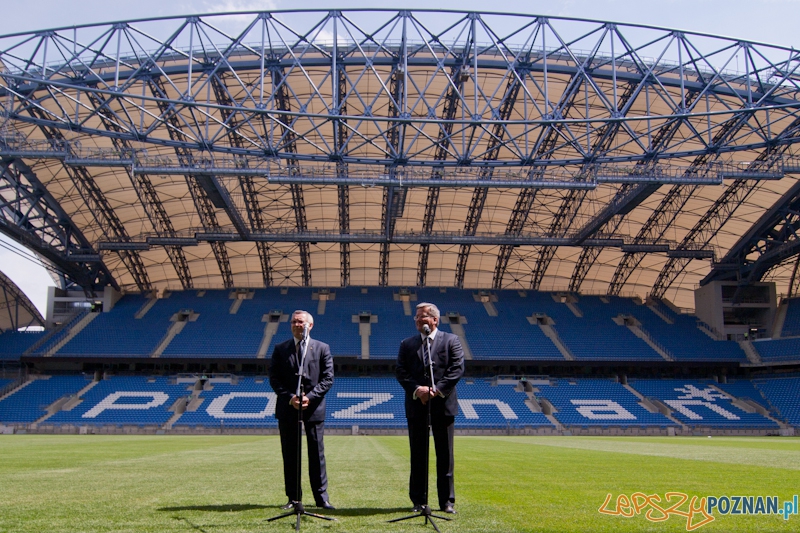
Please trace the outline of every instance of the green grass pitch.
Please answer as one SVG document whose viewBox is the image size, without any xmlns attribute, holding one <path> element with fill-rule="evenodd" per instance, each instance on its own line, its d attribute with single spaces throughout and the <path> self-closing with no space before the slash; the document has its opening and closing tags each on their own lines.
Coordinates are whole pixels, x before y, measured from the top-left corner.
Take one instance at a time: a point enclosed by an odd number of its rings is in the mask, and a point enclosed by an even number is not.
<svg viewBox="0 0 800 533">
<path fill-rule="evenodd" d="M 12 533 L 37 532 L 196 532 L 213 533 L 294 531 L 294 517 L 268 523 L 265 519 L 282 513 L 277 506 L 285 503 L 278 436 L 182 436 L 0 435 L 0 531 Z M 800 438 L 517 437 L 456 436 L 456 485 L 458 513 L 451 522 L 436 521 L 441 532 L 675 532 L 688 530 L 685 517 L 672 513 L 666 521 L 648 521 L 645 508 L 629 517 L 599 513 L 608 493 L 613 494 L 607 510 L 615 511 L 618 495 L 682 493 L 691 496 L 778 496 L 782 505 L 800 491 Z M 340 533 L 383 531 L 397 533 L 435 531 L 420 518 L 392 524 L 386 521 L 409 514 L 410 503 L 407 496 L 408 442 L 405 436 L 327 436 L 326 441 L 330 500 L 339 508 L 329 513 L 336 523 L 303 518 L 300 531 Z M 714 514 L 715 520 L 694 530 L 705 532 L 759 532 L 800 531 L 800 516 Z M 304 488 L 308 490 L 304 460 Z"/>
</svg>

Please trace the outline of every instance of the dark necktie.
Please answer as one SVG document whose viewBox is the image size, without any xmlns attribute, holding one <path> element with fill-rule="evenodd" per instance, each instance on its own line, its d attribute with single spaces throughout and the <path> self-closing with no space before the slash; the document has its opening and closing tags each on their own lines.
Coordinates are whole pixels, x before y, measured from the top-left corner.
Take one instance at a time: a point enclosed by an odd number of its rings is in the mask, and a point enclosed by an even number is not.
<svg viewBox="0 0 800 533">
<path fill-rule="evenodd" d="M 429 337 L 425 339 L 424 358 L 423 356 L 425 367 L 426 365 L 426 370 L 429 369 L 431 360 L 431 347 L 432 341 Z"/>
</svg>

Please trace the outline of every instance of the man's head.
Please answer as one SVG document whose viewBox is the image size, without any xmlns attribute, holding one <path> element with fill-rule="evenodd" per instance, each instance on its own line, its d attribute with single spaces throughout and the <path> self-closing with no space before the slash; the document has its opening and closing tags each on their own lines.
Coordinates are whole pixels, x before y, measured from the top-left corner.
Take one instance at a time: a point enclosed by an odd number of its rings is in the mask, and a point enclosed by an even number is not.
<svg viewBox="0 0 800 533">
<path fill-rule="evenodd" d="M 437 306 L 431 303 L 424 302 L 416 305 L 415 324 L 417 329 L 420 333 L 424 333 L 424 326 L 427 325 L 431 331 L 435 330 L 438 326 L 440 318 L 440 312 Z"/>
<path fill-rule="evenodd" d="M 308 325 L 309 332 L 313 328 L 314 320 L 312 315 L 306 311 L 298 310 L 292 314 L 291 323 L 291 327 L 292 333 L 295 339 L 302 339 L 303 337 L 305 326 Z"/>
</svg>

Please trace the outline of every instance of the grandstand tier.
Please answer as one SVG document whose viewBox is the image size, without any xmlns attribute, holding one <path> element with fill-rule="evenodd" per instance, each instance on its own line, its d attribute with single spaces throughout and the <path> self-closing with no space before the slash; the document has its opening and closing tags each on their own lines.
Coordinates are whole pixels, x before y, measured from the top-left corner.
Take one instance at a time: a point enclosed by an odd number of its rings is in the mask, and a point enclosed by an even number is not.
<svg viewBox="0 0 800 533">
<path fill-rule="evenodd" d="M 678 433 L 703 429 L 774 432 L 800 423 L 796 400 L 800 387 L 798 378 L 743 380 L 721 385 L 707 380 L 634 379 L 625 385 L 611 379 L 583 378 L 538 378 L 530 381 L 503 377 L 488 379 L 467 378 L 458 384 L 459 408 L 455 426 L 460 429 L 558 431 L 626 429 Z M 276 397 L 265 376 L 114 376 L 98 381 L 74 376 L 39 376 L 24 383 L 0 401 L 0 424 L 34 428 L 44 424 L 50 427 L 129 427 L 159 430 L 232 429 L 272 430 L 278 426 L 274 417 Z M 339 377 L 328 394 L 326 426 L 339 429 L 402 430 L 406 427 L 402 389 L 393 377 Z M 762 409 L 752 408 L 753 397 L 759 401 Z"/>
<path fill-rule="evenodd" d="M 51 359 L 79 359 L 226 360 L 255 361 L 269 358 L 274 345 L 291 336 L 288 316 L 296 309 L 308 310 L 316 317 L 312 335 L 329 343 L 335 357 L 393 362 L 401 339 L 414 334 L 412 307 L 422 301 L 436 302 L 442 313 L 440 328 L 460 336 L 468 360 L 523 362 L 600 362 L 651 363 L 676 362 L 745 363 L 749 360 L 741 347 L 735 341 L 713 340 L 700 329 L 696 318 L 674 314 L 665 321 L 666 310 L 657 312 L 637 299 L 573 295 L 568 300 L 555 293 L 511 291 L 475 291 L 466 289 L 342 288 L 335 289 L 275 288 L 244 291 L 214 290 L 169 292 L 159 298 L 135 294 L 125 295 L 101 312 L 75 315 L 63 328 L 33 346 L 42 334 L 7 333 L 0 335 L 0 356 L 12 360 L 25 356 L 42 364 Z"/>
</svg>

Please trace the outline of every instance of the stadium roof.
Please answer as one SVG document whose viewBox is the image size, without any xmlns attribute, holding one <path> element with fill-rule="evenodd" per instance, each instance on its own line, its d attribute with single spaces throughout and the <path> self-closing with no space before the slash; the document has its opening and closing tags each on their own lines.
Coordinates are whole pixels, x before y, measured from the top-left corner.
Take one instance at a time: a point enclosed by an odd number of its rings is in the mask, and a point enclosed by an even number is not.
<svg viewBox="0 0 800 533">
<path fill-rule="evenodd" d="M 32 326 L 44 326 L 44 320 L 40 313 L 24 293 L 20 290 L 18 286 L 4 274 L 0 271 L 0 332 L 11 330 L 15 330 Z"/>
<path fill-rule="evenodd" d="M 310 285 L 323 287 L 388 285 L 557 290 L 664 297 L 691 308 L 696 284 L 713 279 L 776 280 L 779 292 L 794 293 L 800 132 L 800 52 L 788 48 L 661 28 L 531 15 L 431 11 L 343 10 L 218 14 L 109 23 L 0 36 L 0 208 L 0 230 L 35 251 L 62 272 L 61 284 L 134 290 Z"/>
</svg>

